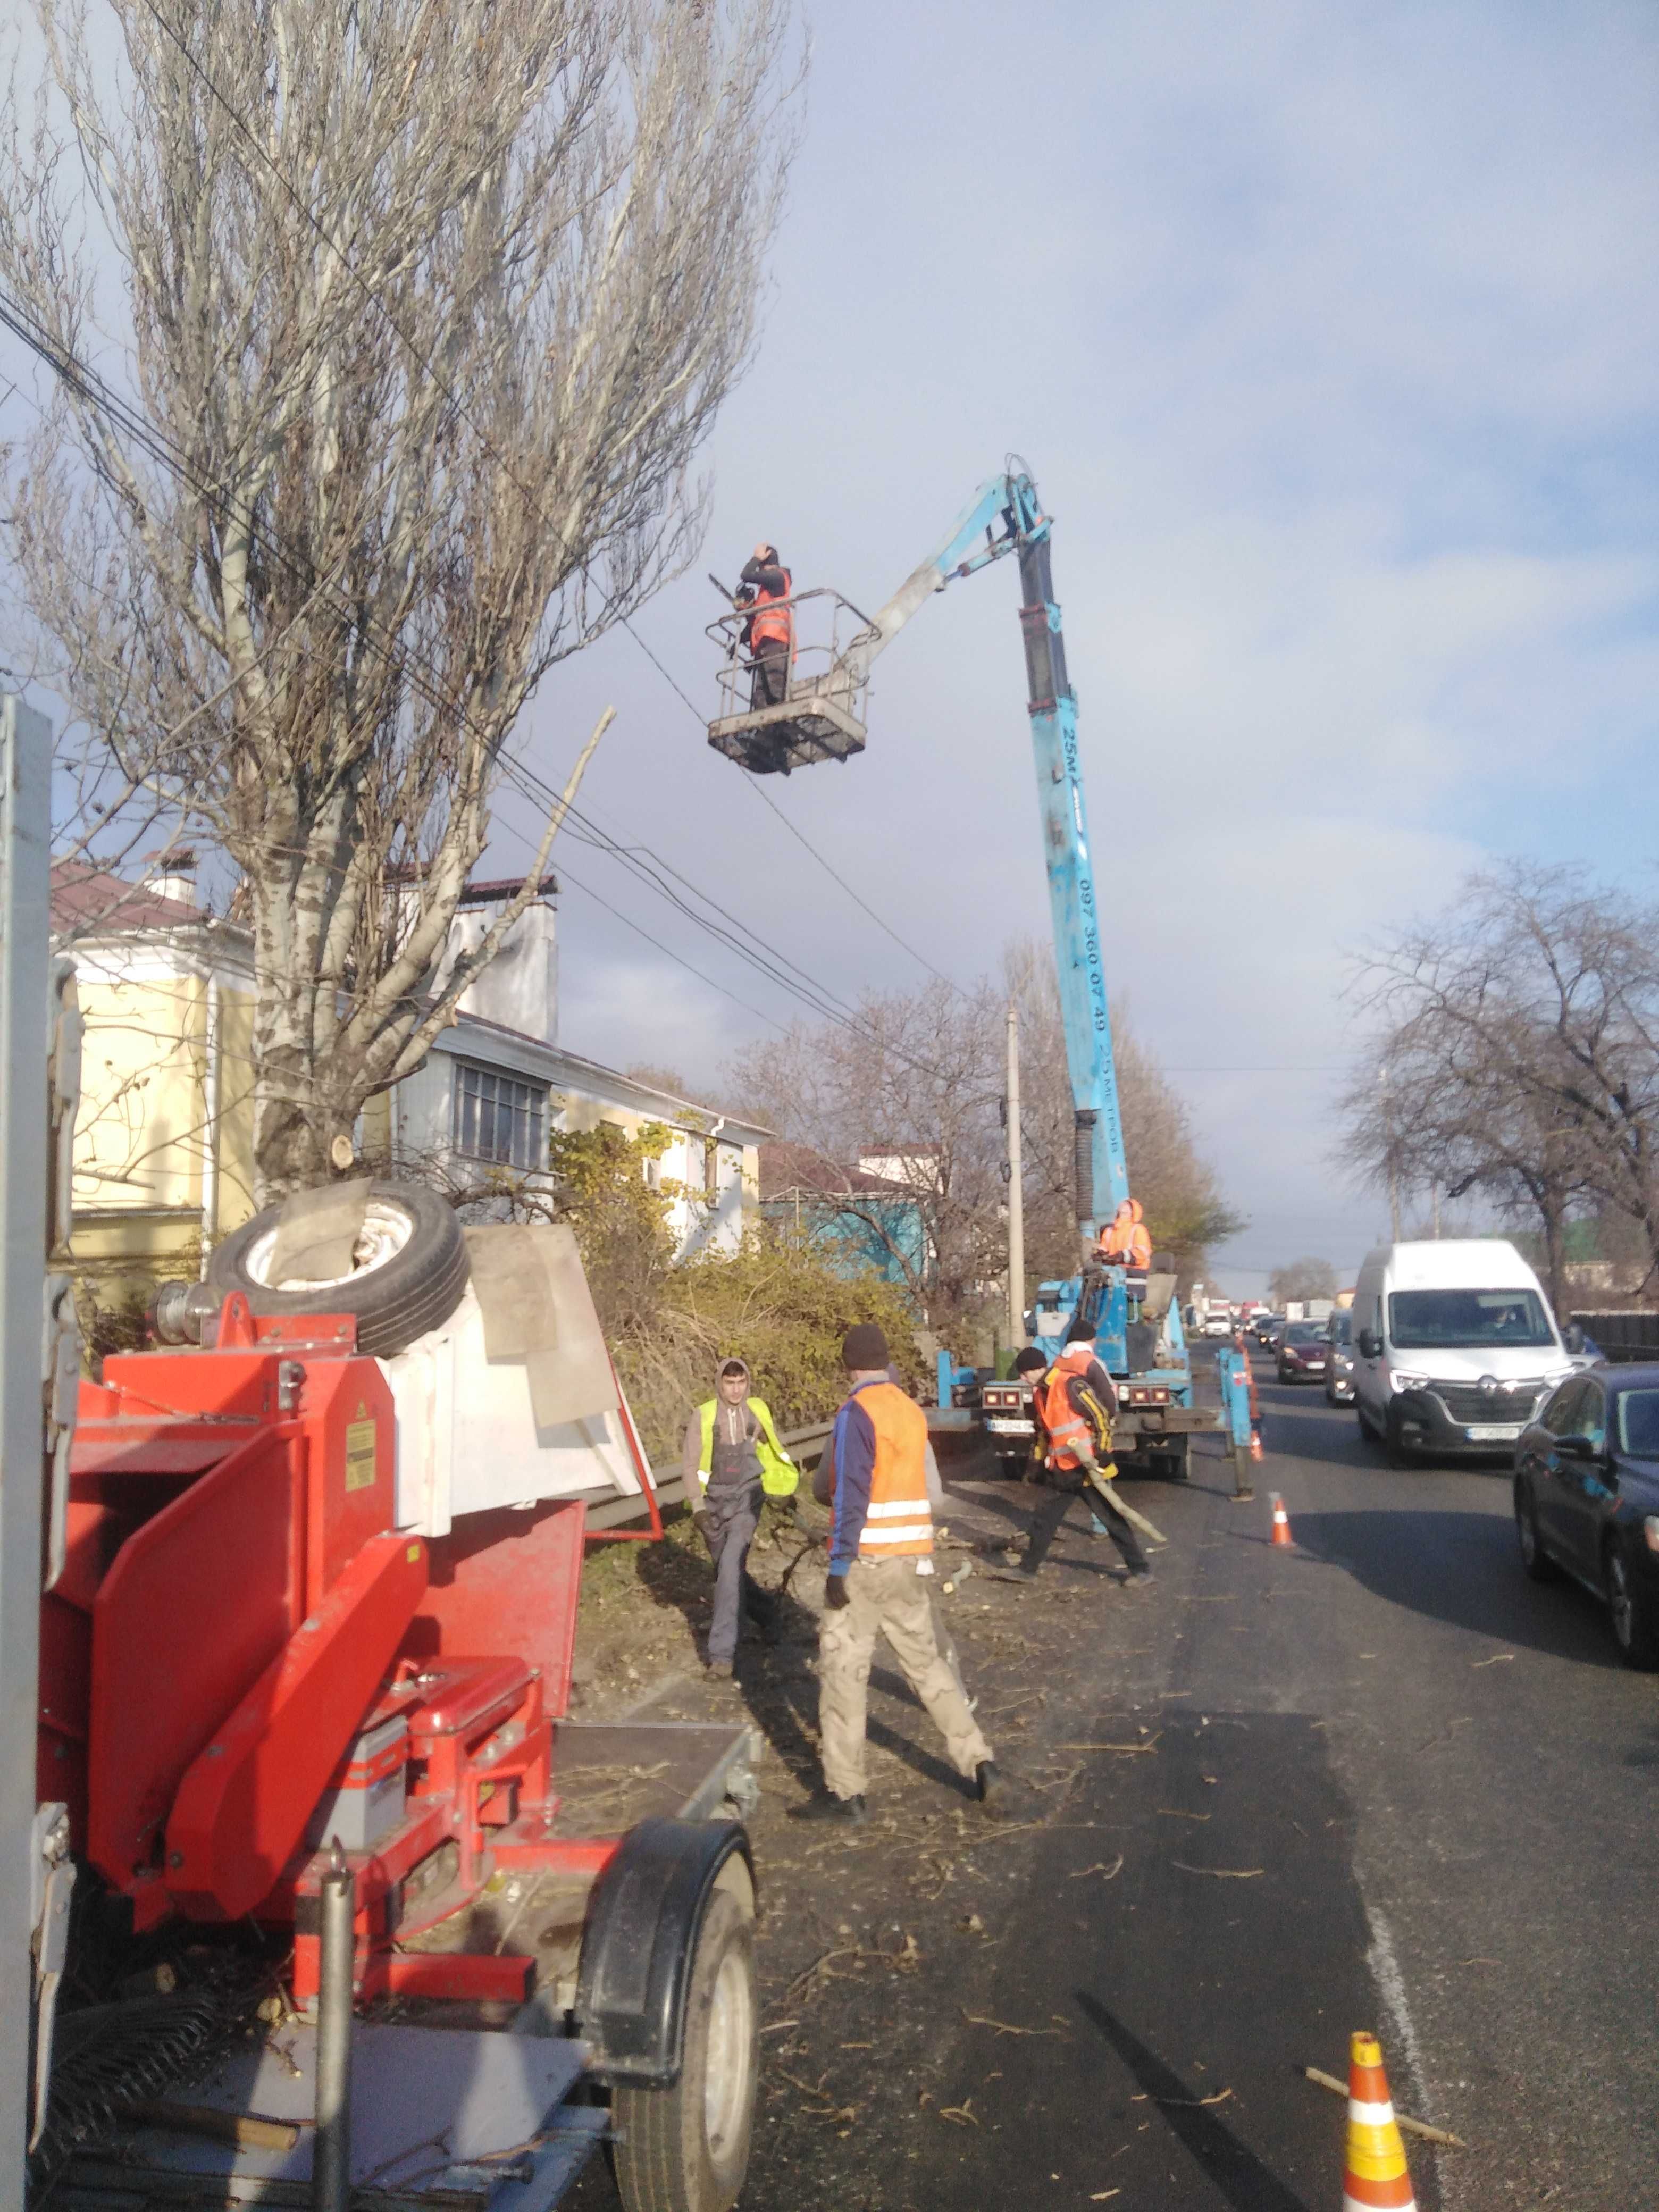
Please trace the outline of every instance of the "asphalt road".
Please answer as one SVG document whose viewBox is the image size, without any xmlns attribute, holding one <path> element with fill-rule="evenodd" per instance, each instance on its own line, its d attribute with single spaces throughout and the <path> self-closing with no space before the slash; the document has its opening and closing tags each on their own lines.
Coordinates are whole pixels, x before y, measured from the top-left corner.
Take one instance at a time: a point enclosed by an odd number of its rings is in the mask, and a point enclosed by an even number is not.
<svg viewBox="0 0 1659 2212">
<path fill-rule="evenodd" d="M 1527 1583 L 1516 1561 L 1506 1469 L 1495 1464 L 1389 1470 L 1316 1386 L 1277 1386 L 1264 1364 L 1258 1504 L 1236 1504 L 1221 1462 L 1196 1462 L 1188 1489 L 1129 1487 L 1172 1540 L 1147 1601 L 1144 1656 L 1097 1712 L 1070 1699 L 1079 1741 L 1126 1741 L 1150 1720 L 1160 1734 L 1152 1755 L 1097 1755 L 1070 1817 L 1099 1821 L 1086 1856 L 1124 1864 L 1113 1880 L 1081 1878 L 1075 1830 L 1040 1834 L 1018 1923 L 1001 1947 L 994 2009 L 1009 2024 L 1063 2024 L 1066 2038 L 997 2037 L 1002 2126 L 913 2179 L 918 2208 L 1018 2200 L 1244 2212 L 1322 2212 L 1340 2203 L 1342 2106 L 1292 2073 L 1304 2061 L 1343 2075 L 1348 2031 L 1373 2026 L 1382 2039 L 1398 2106 L 1463 2136 L 1470 2150 L 1412 2152 L 1419 2206 L 1455 2212 L 1559 2204 L 1582 2212 L 1659 2203 L 1659 2041 L 1655 2033 L 1656 1768 L 1659 1768 L 1659 1680 L 1619 1664 L 1599 1608 L 1578 1591 Z M 1284 1494 L 1296 1547 L 1267 1544 L 1268 1490 Z"/>
<path fill-rule="evenodd" d="M 1113 2212 L 1335 2212 L 1340 2202 L 1345 2107 L 1297 2069 L 1344 2075 L 1351 2030 L 1380 2034 L 1398 2106 L 1463 2136 L 1467 2151 L 1409 2150 L 1421 2212 L 1626 2212 L 1659 2204 L 1659 2051 L 1654 1989 L 1659 1679 L 1625 1670 L 1595 1602 L 1571 1587 L 1532 1585 L 1518 1568 L 1504 1466 L 1387 1468 L 1317 1388 L 1276 1385 L 1260 1363 L 1266 1452 L 1253 1504 L 1234 1502 L 1231 1463 L 1200 1452 L 1189 1483 L 1124 1486 L 1169 1537 L 1151 1585 L 1122 1586 L 1115 1554 L 1075 1503 L 1054 1540 L 1031 1543 L 1035 1583 L 1000 1569 L 994 1549 L 943 1607 L 1000 1758 L 1034 1784 L 1031 1825 L 998 1832 L 963 1801 L 926 1720 L 882 1657 L 872 1679 L 871 1827 L 826 1836 L 782 1817 L 814 1771 L 810 1615 L 779 1652 L 745 1646 L 733 1686 L 769 1739 L 757 1840 L 762 1877 L 765 2083 L 744 2212 L 952 2212 L 1108 2204 Z M 1026 1529 L 1046 1496 L 968 1471 L 952 1511 L 962 1535 Z M 1270 1546 L 1267 1494 L 1285 1498 L 1295 1547 Z M 595 2173 L 580 2212 L 613 2200 Z"/>
</svg>

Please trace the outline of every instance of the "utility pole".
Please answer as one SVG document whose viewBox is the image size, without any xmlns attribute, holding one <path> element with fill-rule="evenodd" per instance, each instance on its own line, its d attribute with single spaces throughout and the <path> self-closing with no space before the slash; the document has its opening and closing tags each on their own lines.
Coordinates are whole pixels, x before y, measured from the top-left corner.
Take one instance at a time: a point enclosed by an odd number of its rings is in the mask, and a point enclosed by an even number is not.
<svg viewBox="0 0 1659 2212">
<path fill-rule="evenodd" d="M 1016 1351 L 1024 1345 L 1026 1336 L 1024 1304 L 1024 1268 L 1023 1207 L 1023 1177 L 1020 1110 L 1018 1021 L 1017 1005 L 1011 1000 L 1006 1012 L 1006 1092 L 1008 1243 L 1008 1307 L 1011 1341 Z"/>
<path fill-rule="evenodd" d="M 43 1489 L 42 1316 L 46 1273 L 48 1124 L 47 995 L 49 965 L 50 731 L 44 720 L 13 695 L 0 700 L 0 2204 L 21 2205 L 29 2134 L 34 1926 L 37 1692 Z"/>
<path fill-rule="evenodd" d="M 1440 1241 L 1442 1234 L 1441 1216 L 1441 1188 L 1437 1176 L 1431 1183 L 1432 1237 L 1435 1241 Z"/>
</svg>

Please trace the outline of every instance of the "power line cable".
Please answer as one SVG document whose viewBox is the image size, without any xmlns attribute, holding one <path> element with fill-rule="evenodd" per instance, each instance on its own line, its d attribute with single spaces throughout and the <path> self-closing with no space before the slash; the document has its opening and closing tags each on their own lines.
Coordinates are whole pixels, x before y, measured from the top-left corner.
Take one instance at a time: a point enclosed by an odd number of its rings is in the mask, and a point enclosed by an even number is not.
<svg viewBox="0 0 1659 2212">
<path fill-rule="evenodd" d="M 88 404 L 104 414 L 153 460 L 204 498 L 218 498 L 232 514 L 239 509 L 199 475 L 172 441 L 113 394 L 104 380 L 0 287 L 0 321 Z M 945 1072 L 879 1038 L 823 987 L 796 968 L 806 988 L 772 966 L 753 948 L 765 940 L 744 943 L 697 915 L 652 876 L 638 858 L 592 823 L 586 824 L 597 834 L 589 840 L 617 859 L 778 986 L 793 995 L 819 1018 L 830 1021 L 938 1081 L 950 1080 Z M 394 636 L 389 647 L 356 607 L 349 610 L 359 635 L 433 707 L 453 713 L 468 726 L 473 726 L 463 707 L 442 690 L 429 665 Z M 240 511 L 252 542 L 262 545 L 304 583 L 307 570 L 276 536 L 260 531 L 250 511 Z M 524 764 L 502 753 L 503 771 L 516 780 L 523 776 L 552 796 L 551 788 Z M 720 913 L 726 912 L 646 847 L 642 850 Z M 669 952 L 693 974 L 724 991 L 690 963 Z M 735 993 L 724 994 L 751 1014 L 759 1012 Z M 608 911 L 627 919 L 596 893 L 589 892 Z M 649 933 L 630 923 L 648 941 L 667 952 Z M 770 1016 L 758 1016 L 774 1027 L 781 1027 Z M 795 968 L 781 953 L 776 959 Z M 312 658 L 301 644 L 301 657 Z"/>
<path fill-rule="evenodd" d="M 102 378 L 60 343 L 19 302 L 0 287 L 0 321 L 89 406 L 105 414 L 144 454 L 205 499 L 216 499 L 246 525 L 252 542 L 261 545 L 303 583 L 309 583 L 307 564 L 296 558 L 278 536 L 260 529 L 250 510 L 240 509 L 204 479 L 173 441 L 112 392 Z M 428 664 L 394 636 L 389 645 L 377 634 L 377 625 L 341 599 L 362 638 L 410 683 L 412 688 L 433 708 L 454 714 L 467 727 L 477 728 L 460 703 L 446 692 Z M 725 932 L 715 931 L 762 972 L 802 1002 L 814 1015 L 836 1022 L 873 1042 L 878 1041 L 841 1002 L 823 1003 L 834 996 L 797 969 L 811 992 L 769 968 L 765 960 Z M 557 796 L 534 772 L 503 752 L 500 757 L 506 774 L 537 783 L 550 798 Z M 597 833 L 592 842 L 628 864 L 626 849 L 590 824 Z M 945 1080 L 942 1072 L 900 1054 L 908 1063 Z M 649 872 L 635 861 L 633 872 L 649 881 Z M 681 876 L 696 896 L 707 898 Z M 764 946 L 764 940 L 751 933 L 753 945 Z M 676 900 L 690 919 L 701 919 Z M 778 960 L 793 968 L 787 957 L 778 953 Z M 665 869 L 672 866 L 651 853 Z M 746 1002 L 727 994 L 750 1012 Z"/>
</svg>

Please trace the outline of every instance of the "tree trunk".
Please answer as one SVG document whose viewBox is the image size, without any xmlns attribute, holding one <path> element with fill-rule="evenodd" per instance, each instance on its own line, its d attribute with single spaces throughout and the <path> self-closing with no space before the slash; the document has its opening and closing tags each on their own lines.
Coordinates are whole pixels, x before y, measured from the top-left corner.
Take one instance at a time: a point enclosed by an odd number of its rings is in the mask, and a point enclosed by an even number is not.
<svg viewBox="0 0 1659 2212">
<path fill-rule="evenodd" d="M 1562 1322 L 1565 1297 L 1563 1202 L 1555 1191 L 1547 1190 L 1538 1200 L 1544 1238 L 1547 1271 L 1551 1304 L 1559 1326 Z"/>
</svg>

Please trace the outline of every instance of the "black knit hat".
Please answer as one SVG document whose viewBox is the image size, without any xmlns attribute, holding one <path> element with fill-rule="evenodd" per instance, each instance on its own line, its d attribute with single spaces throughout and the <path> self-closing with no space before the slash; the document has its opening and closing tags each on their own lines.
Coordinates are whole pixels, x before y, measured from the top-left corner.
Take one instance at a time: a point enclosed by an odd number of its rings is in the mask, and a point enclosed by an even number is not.
<svg viewBox="0 0 1659 2212">
<path fill-rule="evenodd" d="M 1097 1335 L 1094 1324 L 1079 1316 L 1073 1318 L 1068 1328 L 1065 1341 L 1069 1344 L 1085 1341 L 1092 1342 Z"/>
<path fill-rule="evenodd" d="M 1040 1348 L 1034 1346 L 1023 1348 L 1016 1356 L 1014 1362 L 1014 1371 L 1018 1374 L 1034 1372 L 1045 1368 L 1048 1364 L 1047 1356 Z"/>
<path fill-rule="evenodd" d="M 842 1348 L 842 1364 L 850 1371 L 872 1371 L 886 1369 L 891 1362 L 889 1346 L 884 1331 L 874 1323 L 856 1324 L 846 1335 Z"/>
</svg>

